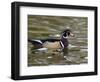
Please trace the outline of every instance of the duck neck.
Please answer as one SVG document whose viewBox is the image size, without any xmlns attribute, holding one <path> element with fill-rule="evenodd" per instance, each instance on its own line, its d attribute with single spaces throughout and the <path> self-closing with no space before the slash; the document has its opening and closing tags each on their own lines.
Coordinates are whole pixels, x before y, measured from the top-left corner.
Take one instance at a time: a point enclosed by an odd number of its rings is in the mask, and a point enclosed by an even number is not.
<svg viewBox="0 0 100 82">
<path fill-rule="evenodd" d="M 61 44 L 63 48 L 69 47 L 68 46 L 68 38 L 66 38 L 62 37 L 61 40 Z"/>
</svg>

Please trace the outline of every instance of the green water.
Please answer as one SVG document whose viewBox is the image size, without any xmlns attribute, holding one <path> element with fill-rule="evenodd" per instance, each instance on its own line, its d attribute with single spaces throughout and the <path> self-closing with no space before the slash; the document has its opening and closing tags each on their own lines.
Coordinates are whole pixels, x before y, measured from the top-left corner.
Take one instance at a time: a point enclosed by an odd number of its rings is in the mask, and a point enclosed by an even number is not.
<svg viewBox="0 0 100 82">
<path fill-rule="evenodd" d="M 87 17 L 69 17 L 65 16 L 67 17 L 61 16 L 42 16 L 32 15 L 28 15 L 28 38 L 31 39 L 42 39 L 51 38 L 55 38 L 59 39 L 61 37 L 59 36 L 64 29 L 66 29 L 66 27 L 70 27 L 70 28 L 74 35 L 74 37 L 69 37 L 69 45 L 68 49 L 64 50 L 64 51 L 51 49 L 50 51 L 50 49 L 41 51 L 36 50 L 32 44 L 28 42 L 28 66 L 37 66 L 54 65 L 66 65 L 83 64 L 87 64 L 88 62 L 88 57 L 87 50 L 88 52 L 87 45 L 88 45 L 87 42 L 88 42 L 87 38 L 87 34 L 88 28 L 87 30 L 88 21 Z"/>
</svg>

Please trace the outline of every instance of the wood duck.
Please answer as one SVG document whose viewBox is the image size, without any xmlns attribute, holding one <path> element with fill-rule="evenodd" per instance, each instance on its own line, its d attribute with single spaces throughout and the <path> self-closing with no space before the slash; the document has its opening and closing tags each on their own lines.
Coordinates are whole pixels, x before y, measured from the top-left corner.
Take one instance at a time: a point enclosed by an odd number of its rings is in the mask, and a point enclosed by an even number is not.
<svg viewBox="0 0 100 82">
<path fill-rule="evenodd" d="M 63 49 L 68 47 L 68 38 L 69 36 L 73 36 L 73 34 L 72 34 L 70 29 L 68 29 L 64 30 L 61 34 L 61 38 L 59 39 L 50 39 L 36 40 L 28 39 L 29 42 L 32 43 L 35 49 L 43 48 L 54 49 Z"/>
</svg>

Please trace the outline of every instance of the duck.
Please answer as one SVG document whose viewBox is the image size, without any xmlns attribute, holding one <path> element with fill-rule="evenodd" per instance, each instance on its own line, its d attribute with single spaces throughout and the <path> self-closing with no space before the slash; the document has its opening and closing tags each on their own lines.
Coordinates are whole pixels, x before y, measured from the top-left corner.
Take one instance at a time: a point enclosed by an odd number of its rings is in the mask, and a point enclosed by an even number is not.
<svg viewBox="0 0 100 82">
<path fill-rule="evenodd" d="M 28 43 L 29 41 L 34 47 L 36 49 L 44 48 L 49 49 L 62 49 L 67 48 L 69 44 L 68 40 L 69 36 L 74 36 L 74 35 L 71 31 L 70 29 L 67 29 L 61 32 L 61 36 L 60 39 L 50 39 L 52 38 L 46 39 L 42 39 L 38 40 L 32 39 L 28 39 Z"/>
</svg>

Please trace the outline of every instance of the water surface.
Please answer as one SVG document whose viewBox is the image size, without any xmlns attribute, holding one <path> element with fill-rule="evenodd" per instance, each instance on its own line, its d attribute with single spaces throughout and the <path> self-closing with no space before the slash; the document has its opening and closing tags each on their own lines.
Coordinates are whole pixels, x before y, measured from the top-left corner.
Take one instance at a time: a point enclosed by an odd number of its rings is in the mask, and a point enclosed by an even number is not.
<svg viewBox="0 0 100 82">
<path fill-rule="evenodd" d="M 34 46 L 30 43 L 28 41 L 28 66 L 39 66 L 56 65 L 69 65 L 80 64 L 78 65 L 83 64 L 87 64 L 88 62 L 88 57 L 87 50 L 88 52 L 87 45 L 88 45 L 87 41 L 88 43 L 87 34 L 88 21 L 87 17 L 73 17 L 65 16 L 67 17 L 61 16 L 42 16 L 32 15 L 28 15 L 28 38 L 31 39 L 39 39 L 54 38 L 59 39 L 60 37 L 61 32 L 65 29 L 67 28 L 65 27 L 70 27 L 70 28 L 75 36 L 74 37 L 70 37 L 69 40 L 69 47 L 66 49 L 62 51 L 60 50 L 49 49 L 39 50 L 34 49 Z"/>
</svg>

